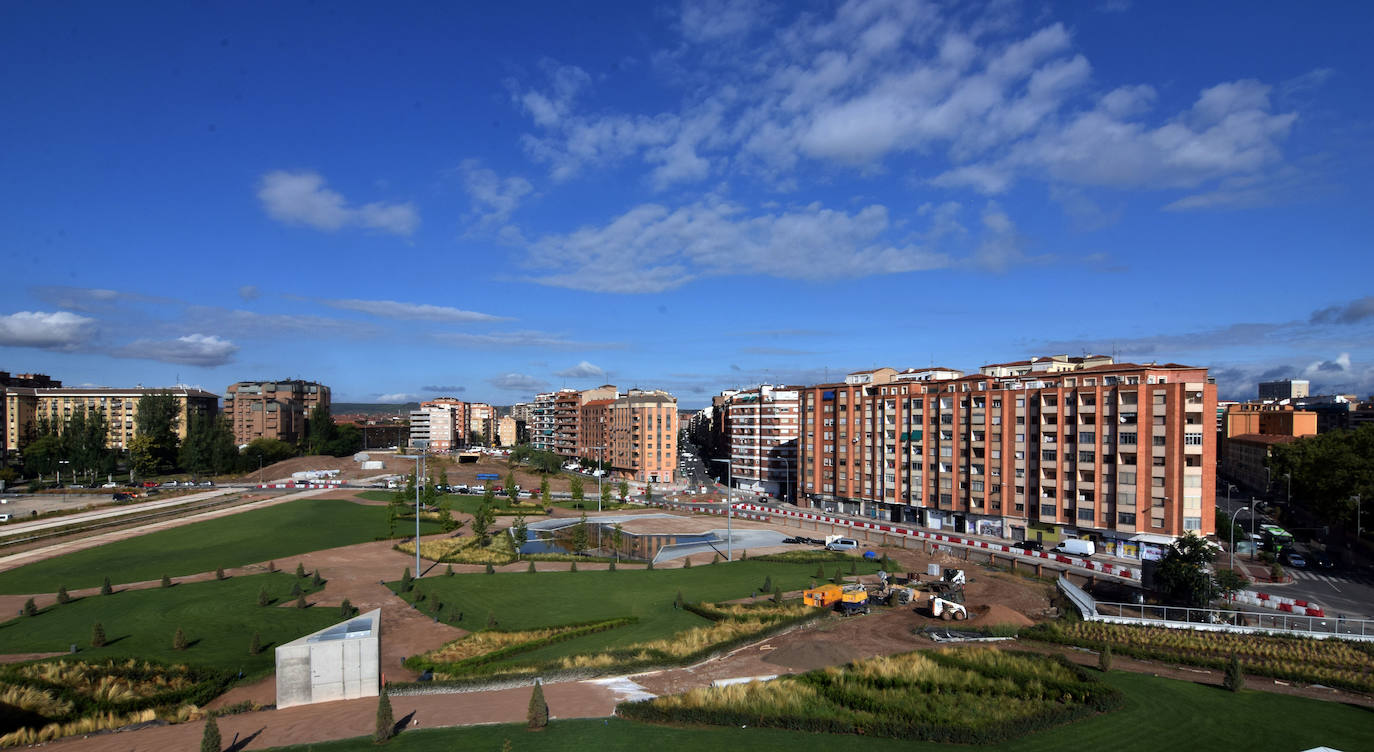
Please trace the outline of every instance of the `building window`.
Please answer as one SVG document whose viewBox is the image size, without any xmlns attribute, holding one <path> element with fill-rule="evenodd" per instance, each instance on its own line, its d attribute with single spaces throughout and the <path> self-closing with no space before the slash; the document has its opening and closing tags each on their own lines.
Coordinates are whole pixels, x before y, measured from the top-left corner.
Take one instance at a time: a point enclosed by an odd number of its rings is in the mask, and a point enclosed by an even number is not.
<svg viewBox="0 0 1374 752">
<path fill-rule="evenodd" d="M 1183 526 L 1186 531 L 1200 531 L 1201 527 L 1201 517 L 1189 517 L 1185 516 L 1183 519 Z"/>
<path fill-rule="evenodd" d="M 1040 517 L 1052 517 L 1056 516 L 1056 507 L 1051 504 L 1040 504 Z"/>
<path fill-rule="evenodd" d="M 1125 445 L 1135 445 L 1137 442 L 1137 434 L 1134 432 L 1120 432 L 1118 435 L 1118 443 Z"/>
<path fill-rule="evenodd" d="M 1117 515 L 1118 524 L 1134 526 L 1136 523 L 1136 513 L 1120 512 Z"/>
<path fill-rule="evenodd" d="M 1203 433 L 1185 433 L 1185 445 L 1201 446 L 1203 443 Z"/>
<path fill-rule="evenodd" d="M 1080 432 L 1078 435 L 1078 442 L 1081 443 L 1089 443 L 1087 444 L 1095 443 L 1096 436 L 1095 432 Z"/>
<path fill-rule="evenodd" d="M 1091 522 L 1094 520 L 1094 511 L 1088 507 L 1088 509 L 1080 508 L 1077 513 L 1077 520 Z"/>
<path fill-rule="evenodd" d="M 1166 441 L 1164 436 L 1152 436 L 1152 446 L 1162 447 L 1166 445 Z"/>
</svg>

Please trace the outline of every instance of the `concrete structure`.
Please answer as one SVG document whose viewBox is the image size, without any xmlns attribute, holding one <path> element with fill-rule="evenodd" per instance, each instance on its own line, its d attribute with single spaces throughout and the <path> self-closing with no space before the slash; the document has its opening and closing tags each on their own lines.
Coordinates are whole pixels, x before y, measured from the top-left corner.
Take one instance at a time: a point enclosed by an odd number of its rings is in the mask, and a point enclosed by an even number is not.
<svg viewBox="0 0 1374 752">
<path fill-rule="evenodd" d="M 676 398 L 667 392 L 632 389 L 624 396 L 619 398 L 610 406 L 609 451 L 607 458 L 612 464 L 612 472 L 616 477 L 644 482 L 672 482 L 676 473 L 678 418 Z"/>
<path fill-rule="evenodd" d="M 800 428 L 800 387 L 762 385 L 756 388 L 737 391 L 728 398 L 728 442 L 731 471 L 727 476 L 736 487 L 764 492 L 779 498 L 790 499 L 796 487 L 795 477 L 798 470 L 796 451 Z"/>
<path fill-rule="evenodd" d="M 467 447 L 470 403 L 451 397 L 440 397 L 420 403 L 420 409 L 411 412 L 408 442 L 408 446 L 417 446 L 416 441 L 426 441 L 429 452 L 447 452 Z"/>
<path fill-rule="evenodd" d="M 1263 400 L 1278 400 L 1305 397 L 1309 395 L 1310 382 L 1306 380 L 1283 379 L 1275 381 L 1259 382 L 1258 387 L 1258 399 Z"/>
<path fill-rule="evenodd" d="M 883 519 L 1016 539 L 1091 537 L 1106 551 L 1138 557 L 1187 531 L 1212 532 L 1215 491 L 1215 388 L 1205 369 L 1173 364 L 1114 364 L 1109 357 L 1051 357 L 984 366 L 977 375 L 951 377 L 953 369 L 899 372 L 889 368 L 852 373 L 842 382 L 802 388 L 803 435 L 799 443 L 799 503 Z"/>
<path fill-rule="evenodd" d="M 219 396 L 203 390 L 185 386 L 161 388 L 112 388 L 36 387 L 10 386 L 4 388 L 5 412 L 5 446 L 7 451 L 19 451 L 34 436 L 39 425 L 46 422 L 61 429 L 77 410 L 93 411 L 103 414 L 108 424 L 107 444 L 110 448 L 125 449 L 137 434 L 136 418 L 139 402 L 146 395 L 167 394 L 176 399 L 179 409 L 177 430 L 179 438 L 185 437 L 191 414 L 215 416 L 219 407 Z"/>
<path fill-rule="evenodd" d="M 1229 437 L 1225 442 L 1222 463 L 1223 475 L 1249 490 L 1262 493 L 1267 492 L 1272 480 L 1267 465 L 1275 445 L 1295 443 L 1299 437 L 1288 435 L 1245 434 Z M 1279 477 L 1280 485 L 1283 479 Z"/>
<path fill-rule="evenodd" d="M 496 441 L 496 425 L 497 413 L 491 405 L 486 403 L 468 403 L 468 413 L 469 419 L 467 425 L 468 436 L 464 436 L 466 443 L 474 443 L 473 438 L 478 438 L 487 445 L 494 445 Z"/>
<path fill-rule="evenodd" d="M 322 702 L 378 696 L 380 691 L 380 608 L 285 644 L 276 648 L 276 704 L 278 709 Z"/>
<path fill-rule="evenodd" d="M 308 434 L 307 421 L 311 411 L 318 406 L 330 407 L 330 388 L 319 383 L 299 380 L 238 382 L 228 386 L 224 395 L 224 412 L 238 445 L 246 444 L 257 438 L 277 439 L 289 443 L 299 443 Z"/>
</svg>

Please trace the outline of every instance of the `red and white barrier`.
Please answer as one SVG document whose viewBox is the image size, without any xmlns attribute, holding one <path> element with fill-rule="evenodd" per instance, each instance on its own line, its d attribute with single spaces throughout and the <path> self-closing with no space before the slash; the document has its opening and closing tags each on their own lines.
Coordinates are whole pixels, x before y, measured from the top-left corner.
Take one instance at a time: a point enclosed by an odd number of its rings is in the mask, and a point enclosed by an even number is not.
<svg viewBox="0 0 1374 752">
<path fill-rule="evenodd" d="M 887 524 L 857 521 L 821 514 L 774 509 L 752 504 L 734 504 L 736 516 L 763 521 L 767 521 L 769 517 L 786 517 L 832 525 L 906 536 L 935 542 L 994 551 L 1027 559 L 1040 559 L 1078 567 L 1126 579 L 1139 581 L 1141 577 L 1140 569 L 1106 562 L 1067 556 L 1050 552 L 1028 552 L 1020 548 L 954 535 Z M 698 513 L 724 514 L 724 510 L 673 503 L 675 507 Z M 656 505 L 667 507 L 668 503 L 650 502 Z M 747 514 L 737 510 L 746 510 L 755 514 Z"/>
<path fill-rule="evenodd" d="M 1325 617 L 1324 609 L 1317 604 L 1304 600 L 1272 595 L 1267 593 L 1248 591 L 1241 591 L 1230 598 L 1233 602 L 1277 610 L 1283 612 L 1316 617 Z"/>
</svg>

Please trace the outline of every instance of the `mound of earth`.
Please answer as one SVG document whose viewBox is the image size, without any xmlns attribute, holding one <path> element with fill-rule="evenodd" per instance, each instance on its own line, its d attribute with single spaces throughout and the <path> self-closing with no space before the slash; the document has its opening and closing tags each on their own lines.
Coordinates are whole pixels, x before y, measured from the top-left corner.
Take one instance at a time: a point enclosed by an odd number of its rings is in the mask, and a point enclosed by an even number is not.
<svg viewBox="0 0 1374 752">
<path fill-rule="evenodd" d="M 995 603 L 991 605 L 974 608 L 972 620 L 984 625 L 1000 625 L 1029 626 L 1034 624 L 1033 620 L 1021 613 L 1001 604 Z"/>
<path fill-rule="evenodd" d="M 824 639 L 830 635 L 817 634 L 812 640 L 789 642 L 769 652 L 761 660 L 766 663 L 773 664 L 794 672 L 803 672 L 828 666 L 841 665 L 866 657 L 864 651 L 847 641 Z"/>
</svg>

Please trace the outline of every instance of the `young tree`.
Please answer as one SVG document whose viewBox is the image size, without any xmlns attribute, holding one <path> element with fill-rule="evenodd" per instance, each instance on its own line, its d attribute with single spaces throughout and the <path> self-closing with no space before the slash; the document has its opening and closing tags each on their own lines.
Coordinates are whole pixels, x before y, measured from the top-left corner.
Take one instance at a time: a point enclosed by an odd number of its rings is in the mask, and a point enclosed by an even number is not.
<svg viewBox="0 0 1374 752">
<path fill-rule="evenodd" d="M 590 544 L 590 535 L 587 523 L 587 518 L 584 512 L 580 518 L 579 522 L 573 526 L 570 532 L 570 543 L 575 553 L 580 554 L 584 553 L 588 548 Z"/>
<path fill-rule="evenodd" d="M 262 649 L 260 632 L 256 631 L 255 630 L 250 641 L 249 651 L 249 655 L 257 655 L 261 653 Z"/>
<path fill-rule="evenodd" d="M 629 485 L 627 481 L 623 480 L 618 483 L 619 498 L 622 502 L 627 499 L 629 494 Z"/>
<path fill-rule="evenodd" d="M 174 635 L 173 644 L 173 649 L 179 651 L 183 651 L 187 649 L 188 645 L 187 637 L 182 629 L 178 627 Z"/>
<path fill-rule="evenodd" d="M 167 574 L 162 575 L 160 586 L 163 588 L 168 588 L 172 587 L 172 582 Z"/>
<path fill-rule="evenodd" d="M 100 595 L 109 595 L 113 592 L 110 577 L 106 576 L 103 579 L 100 591 Z"/>
<path fill-rule="evenodd" d="M 540 730 L 548 726 L 549 712 L 540 681 L 536 679 L 530 700 L 527 715 L 528 727 L 533 730 Z"/>
<path fill-rule="evenodd" d="M 646 503 L 652 501 L 653 495 L 653 488 L 651 483 L 646 483 L 645 488 L 644 495 L 644 499 Z"/>
<path fill-rule="evenodd" d="M 107 642 L 103 626 L 100 622 L 95 622 L 92 627 L 91 640 L 91 647 L 96 648 L 103 647 Z"/>
<path fill-rule="evenodd" d="M 157 474 L 171 471 L 175 466 L 178 444 L 177 432 L 181 421 L 181 407 L 176 397 L 169 392 L 155 392 L 139 398 L 135 413 L 136 436 L 148 439 L 147 443 L 136 448 L 131 446 L 131 455 L 137 451 L 144 455 L 140 458 L 130 458 L 136 464 L 154 468 L 154 472 L 141 474 Z"/>
<path fill-rule="evenodd" d="M 518 515 L 515 519 L 511 527 L 511 531 L 514 545 L 517 556 L 517 560 L 519 560 L 521 550 L 529 539 L 529 529 L 524 515 Z"/>
<path fill-rule="evenodd" d="M 200 752 L 222 752 L 222 741 L 220 732 L 214 715 L 207 716 L 200 747 Z"/>
<path fill-rule="evenodd" d="M 1220 569 L 1215 572 L 1213 583 L 1216 594 L 1224 598 L 1229 599 L 1236 593 L 1245 588 L 1249 583 L 1245 576 L 1235 570 L 1227 569 Z"/>
<path fill-rule="evenodd" d="M 615 552 L 615 558 L 617 562 L 624 539 L 623 526 L 618 522 L 614 524 L 611 535 L 611 542 Z"/>
<path fill-rule="evenodd" d="M 488 542 L 488 536 L 491 524 L 495 521 L 494 509 L 488 503 L 484 501 L 475 512 L 470 527 L 473 533 L 478 539 L 480 545 L 485 546 Z"/>
<path fill-rule="evenodd" d="M 340 605 L 340 617 L 346 619 L 351 618 L 354 614 L 355 610 L 349 599 L 345 598 Z"/>
<path fill-rule="evenodd" d="M 783 601 L 783 593 L 780 586 L 775 586 L 773 590 L 773 595 L 772 599 L 774 604 L 781 605 Z"/>
<path fill-rule="evenodd" d="M 1212 595 L 1212 580 L 1206 568 L 1216 557 L 1209 543 L 1190 532 L 1178 539 L 1168 548 L 1157 569 L 1155 577 L 1162 591 L 1174 601 L 1197 607 L 1205 606 L 1210 600 Z"/>
<path fill-rule="evenodd" d="M 226 579 L 226 575 L 222 567 L 217 567 L 215 575 L 216 579 L 221 581 Z"/>
<path fill-rule="evenodd" d="M 298 562 L 298 565 L 295 571 L 295 577 L 299 579 L 306 577 L 306 571 L 304 567 L 303 562 Z"/>
<path fill-rule="evenodd" d="M 1223 686 L 1233 692 L 1238 692 L 1244 687 L 1245 679 L 1242 666 L 1237 655 L 1232 654 L 1223 679 Z"/>
<path fill-rule="evenodd" d="M 540 497 L 543 505 L 547 507 L 551 501 L 550 483 L 547 477 L 541 477 L 540 484 Z"/>
<path fill-rule="evenodd" d="M 261 607 L 269 606 L 271 601 L 267 589 L 264 587 L 259 590 L 257 603 Z"/>
<path fill-rule="evenodd" d="M 71 598 L 64 585 L 60 585 L 57 594 L 56 599 L 59 604 L 66 604 L 70 602 Z"/>
<path fill-rule="evenodd" d="M 446 506 L 441 506 L 438 515 L 438 520 L 444 532 L 453 532 L 460 526 L 454 518 L 450 509 Z"/>
<path fill-rule="evenodd" d="M 384 687 L 379 697 L 376 715 L 374 734 L 374 742 L 380 744 L 388 741 L 395 736 L 395 720 L 387 691 Z"/>
<path fill-rule="evenodd" d="M 1098 666 L 1101 671 L 1105 673 L 1111 671 L 1113 655 L 1110 646 L 1106 646 L 1099 654 L 1099 662 Z"/>
<path fill-rule="evenodd" d="M 37 616 L 38 611 L 34 598 L 28 598 L 24 604 L 22 610 L 22 614 L 27 617 Z"/>
<path fill-rule="evenodd" d="M 581 504 L 584 500 L 583 478 L 575 476 L 570 479 L 570 491 L 572 500 L 576 504 Z"/>
<path fill-rule="evenodd" d="M 609 485 L 603 485 L 600 491 L 600 500 L 602 507 L 608 506 L 610 504 L 612 493 L 612 487 Z"/>
</svg>

